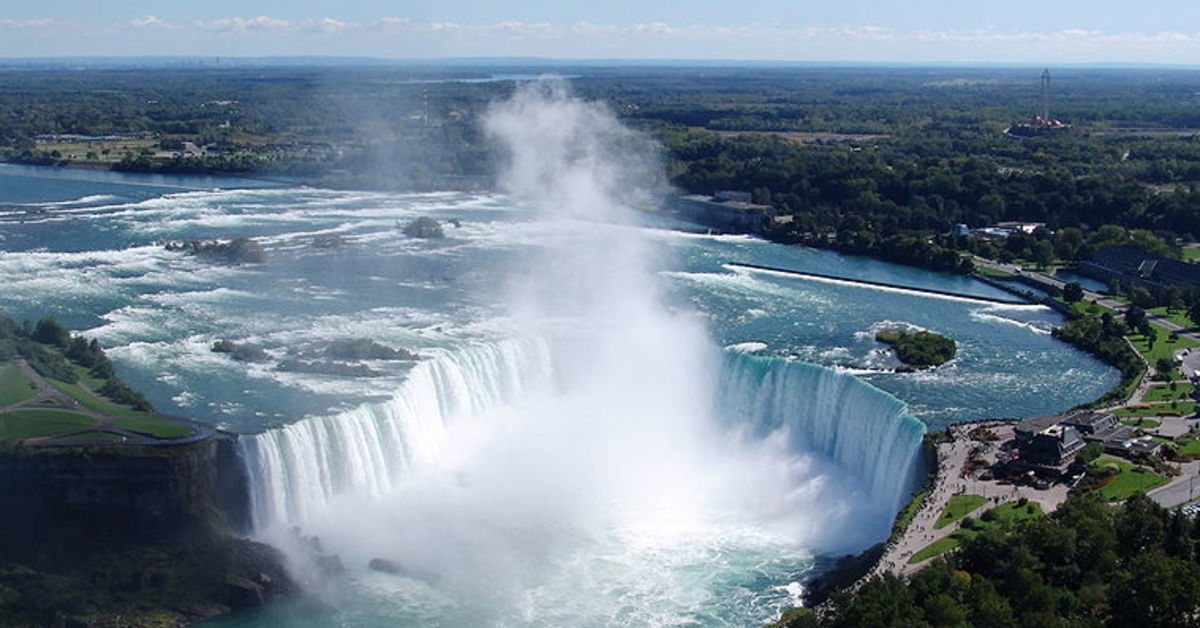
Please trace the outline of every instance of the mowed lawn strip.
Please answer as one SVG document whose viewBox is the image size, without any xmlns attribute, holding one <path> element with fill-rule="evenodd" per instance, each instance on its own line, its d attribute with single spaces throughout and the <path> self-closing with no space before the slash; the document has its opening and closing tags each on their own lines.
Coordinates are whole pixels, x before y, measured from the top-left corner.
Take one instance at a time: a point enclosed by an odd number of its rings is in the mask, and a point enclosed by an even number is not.
<svg viewBox="0 0 1200 628">
<path fill-rule="evenodd" d="M 37 389 L 17 363 L 9 363 L 0 367 L 0 407 L 11 405 L 32 399 L 37 396 Z"/>
<path fill-rule="evenodd" d="M 1184 382 L 1176 382 L 1174 390 L 1168 385 L 1154 385 L 1149 388 L 1142 400 L 1146 402 L 1167 402 L 1175 400 L 1180 400 L 1189 399 L 1194 388 L 1192 384 Z"/>
<path fill-rule="evenodd" d="M 46 382 L 63 394 L 73 399 L 86 408 L 96 413 L 110 416 L 139 418 L 152 416 L 147 413 L 135 410 L 127 406 L 118 405 L 100 397 L 92 394 L 75 384 L 70 384 L 50 378 L 46 378 Z"/>
<path fill-rule="evenodd" d="M 1152 367 L 1159 358 L 1172 358 L 1175 351 L 1184 348 L 1200 346 L 1200 344 L 1184 336 L 1178 336 L 1174 342 L 1169 341 L 1170 332 L 1164 328 L 1152 325 L 1155 332 L 1155 342 L 1150 346 L 1147 337 L 1140 334 L 1131 334 L 1129 338 L 1137 350 L 1142 353 Z"/>
<path fill-rule="evenodd" d="M 1038 504 L 1031 502 L 1021 505 L 1017 502 L 1006 502 L 984 513 L 982 517 L 972 520 L 962 528 L 943 538 L 936 540 L 917 552 L 908 560 L 908 564 L 916 564 L 959 547 L 964 541 L 991 527 L 1000 526 L 1014 526 L 1023 521 L 1043 517 L 1044 513 Z"/>
<path fill-rule="evenodd" d="M 180 438 L 192 435 L 194 431 L 188 426 L 164 420 L 142 419 L 117 419 L 111 424 L 114 428 L 165 439 Z"/>
<path fill-rule="evenodd" d="M 1195 412 L 1196 401 L 1181 401 L 1181 402 L 1146 405 L 1141 404 L 1118 409 L 1115 413 L 1117 417 L 1141 417 L 1164 416 L 1186 416 Z"/>
<path fill-rule="evenodd" d="M 958 521 L 978 509 L 987 501 L 984 497 L 976 495 L 956 495 L 951 497 L 943 509 L 937 521 L 935 522 L 934 527 L 939 529 Z"/>
<path fill-rule="evenodd" d="M 1112 464 L 1121 470 L 1105 484 L 1096 490 L 1109 501 L 1119 501 L 1138 493 L 1144 492 L 1162 485 L 1168 482 L 1168 478 L 1161 476 L 1149 471 L 1137 471 L 1132 464 L 1122 460 L 1108 456 L 1103 456 L 1095 461 L 1092 465 L 1101 466 Z"/>
<path fill-rule="evenodd" d="M 125 437 L 119 435 L 106 432 L 85 432 L 83 433 L 53 437 L 50 442 L 84 442 L 111 443 L 123 441 Z"/>
<path fill-rule="evenodd" d="M 97 424 L 94 420 L 86 416 L 55 410 L 19 410 L 0 415 L 0 440 L 16 440 L 90 428 Z"/>
</svg>

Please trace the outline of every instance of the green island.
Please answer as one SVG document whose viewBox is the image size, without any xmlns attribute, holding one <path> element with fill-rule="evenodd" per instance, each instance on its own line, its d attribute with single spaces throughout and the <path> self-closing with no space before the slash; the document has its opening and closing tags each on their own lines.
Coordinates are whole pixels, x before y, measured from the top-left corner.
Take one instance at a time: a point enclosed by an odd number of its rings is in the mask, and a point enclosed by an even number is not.
<svg viewBox="0 0 1200 628">
<path fill-rule="evenodd" d="M 252 608 L 297 590 L 275 549 L 240 537 L 246 518 L 240 466 L 231 439 L 202 424 L 156 413 L 148 401 L 119 378 L 97 341 L 71 334 L 52 317 L 21 323 L 0 316 L 0 477 L 0 512 L 0 626 L 19 628 L 47 626 L 126 626 L 142 628 L 173 628 L 234 610 Z"/>
<path fill-rule="evenodd" d="M 875 340 L 894 347 L 899 360 L 910 367 L 923 368 L 938 366 L 953 359 L 957 351 L 956 343 L 952 339 L 930 331 L 907 332 L 902 330 L 884 330 L 876 333 Z"/>
</svg>

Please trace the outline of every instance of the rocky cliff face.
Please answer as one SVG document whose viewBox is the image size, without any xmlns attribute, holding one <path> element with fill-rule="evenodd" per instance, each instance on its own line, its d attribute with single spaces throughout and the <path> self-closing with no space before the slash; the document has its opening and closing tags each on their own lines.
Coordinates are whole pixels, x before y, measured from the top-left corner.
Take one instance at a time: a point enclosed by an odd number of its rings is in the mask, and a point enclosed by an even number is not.
<svg viewBox="0 0 1200 628">
<path fill-rule="evenodd" d="M 99 548 L 118 549 L 169 539 L 201 522 L 231 523 L 236 528 L 244 518 L 244 484 L 240 499 L 237 488 L 245 474 L 228 444 L 217 438 L 178 447 L 110 447 L 26 449 L 0 454 L 0 513 L 0 551 L 7 557 L 40 562 L 76 559 Z"/>
<path fill-rule="evenodd" d="M 0 618 L 13 618 L 13 625 L 133 626 L 182 625 L 193 620 L 257 605 L 296 588 L 282 567 L 282 556 L 270 547 L 233 536 L 244 531 L 248 520 L 246 475 L 232 438 L 222 436 L 190 445 L 162 447 L 21 448 L 0 453 Z"/>
</svg>

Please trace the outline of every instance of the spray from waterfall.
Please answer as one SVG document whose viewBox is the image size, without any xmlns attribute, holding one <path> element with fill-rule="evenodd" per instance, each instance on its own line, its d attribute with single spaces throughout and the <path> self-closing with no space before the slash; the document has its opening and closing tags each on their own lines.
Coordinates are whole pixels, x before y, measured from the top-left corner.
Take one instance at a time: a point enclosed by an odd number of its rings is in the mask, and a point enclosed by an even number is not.
<svg viewBox="0 0 1200 628">
<path fill-rule="evenodd" d="M 696 315 L 669 307 L 650 268 L 654 250 L 630 218 L 630 205 L 652 203 L 662 189 L 660 157 L 653 141 L 625 127 L 603 106 L 573 96 L 561 81 L 540 81 L 518 87 L 512 97 L 489 108 L 483 127 L 504 155 L 501 180 L 513 200 L 541 214 L 541 239 L 522 265 L 505 270 L 512 342 L 450 351 L 419 366 L 391 401 L 261 435 L 244 448 L 256 488 L 255 517 L 264 530 L 300 524 L 354 569 L 380 557 L 461 599 L 515 612 L 519 623 L 555 625 L 556 621 L 528 618 L 565 602 L 553 596 L 565 587 L 574 602 L 648 588 L 647 598 L 674 595 L 687 575 L 653 568 L 671 550 L 714 552 L 730 543 L 834 551 L 858 549 L 881 536 L 910 472 L 919 426 L 867 429 L 876 422 L 913 421 L 894 400 L 872 406 L 869 386 L 842 385 L 847 376 L 821 370 L 774 373 L 767 367 L 730 367 Z M 831 378 L 791 400 L 791 387 L 811 376 Z M 861 474 L 900 473 L 900 479 L 881 480 Z M 541 606 L 529 600 L 542 596 L 559 601 Z M 649 571 L 612 567 L 649 563 Z"/>
</svg>

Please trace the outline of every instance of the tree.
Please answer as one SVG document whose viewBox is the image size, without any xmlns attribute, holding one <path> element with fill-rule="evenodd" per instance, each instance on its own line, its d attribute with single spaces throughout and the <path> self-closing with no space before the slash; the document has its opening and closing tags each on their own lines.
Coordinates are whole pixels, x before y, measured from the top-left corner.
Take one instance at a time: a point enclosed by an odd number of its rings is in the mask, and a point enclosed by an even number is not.
<svg viewBox="0 0 1200 628">
<path fill-rule="evenodd" d="M 1147 321 L 1145 311 L 1136 304 L 1127 308 L 1124 315 L 1126 326 L 1131 330 L 1140 330 L 1146 325 Z"/>
<path fill-rule="evenodd" d="M 1083 299 L 1084 293 L 1081 285 L 1077 282 L 1067 282 L 1063 288 L 1063 296 L 1066 301 L 1070 303 L 1080 302 Z"/>
<path fill-rule="evenodd" d="M 1034 261 L 1042 268 L 1046 268 L 1054 259 L 1054 246 L 1050 241 L 1044 240 L 1040 240 L 1033 245 L 1032 250 Z"/>
<path fill-rule="evenodd" d="M 69 333 L 52 315 L 39 320 L 33 334 L 33 340 L 58 347 L 66 347 L 70 339 Z"/>
<path fill-rule="evenodd" d="M 1080 452 L 1078 455 L 1078 459 L 1085 463 L 1091 463 L 1102 455 L 1104 451 L 1104 448 L 1102 444 L 1098 442 L 1090 442 Z"/>
<path fill-rule="evenodd" d="M 1144 309 L 1149 309 L 1157 306 L 1157 300 L 1154 295 L 1149 290 L 1142 286 L 1135 286 L 1130 289 L 1130 298 L 1135 304 Z"/>
<path fill-rule="evenodd" d="M 1161 378 L 1166 379 L 1170 378 L 1175 368 L 1176 364 L 1174 359 L 1170 357 L 1161 357 L 1156 360 L 1155 367 L 1156 371 Z"/>
<path fill-rule="evenodd" d="M 1200 299 L 1195 299 L 1189 306 L 1187 312 L 1188 318 L 1192 321 L 1193 325 L 1200 326 Z"/>
<path fill-rule="evenodd" d="M 1107 283 L 1107 290 L 1110 295 L 1115 296 L 1119 296 L 1121 289 L 1121 283 L 1119 279 L 1115 278 L 1110 278 Z"/>
</svg>

